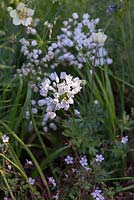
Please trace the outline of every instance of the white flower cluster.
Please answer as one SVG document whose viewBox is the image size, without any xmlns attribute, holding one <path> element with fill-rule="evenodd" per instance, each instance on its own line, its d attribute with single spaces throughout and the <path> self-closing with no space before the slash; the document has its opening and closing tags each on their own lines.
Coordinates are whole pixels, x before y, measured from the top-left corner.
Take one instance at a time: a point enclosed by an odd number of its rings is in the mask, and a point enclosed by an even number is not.
<svg viewBox="0 0 134 200">
<path fill-rule="evenodd" d="M 50 66 L 53 70 L 56 67 L 61 64 L 65 66 L 72 65 L 79 67 L 77 68 L 82 68 L 88 59 L 91 63 L 93 66 L 97 66 L 106 64 L 110 64 L 112 63 L 112 59 L 108 58 L 106 49 L 104 47 L 104 43 L 107 38 L 107 37 L 103 32 L 101 29 L 96 30 L 96 26 L 99 22 L 99 18 L 94 19 L 90 19 L 90 15 L 88 13 L 84 13 L 82 17 L 82 21 L 79 22 L 79 17 L 77 13 L 73 13 L 71 18 L 63 22 L 63 27 L 61 28 L 62 34 L 61 34 L 57 36 L 57 40 L 51 44 L 52 45 L 48 47 L 48 51 L 47 53 L 43 59 L 44 63 L 50 63 L 49 67 Z"/>
<path fill-rule="evenodd" d="M 67 111 L 69 109 L 70 105 L 74 103 L 74 97 L 81 89 L 82 80 L 81 80 L 77 77 L 74 78 L 74 77 L 69 74 L 68 76 L 66 73 L 67 72 L 61 72 L 59 77 L 56 72 L 49 74 L 49 78 L 44 78 L 41 83 L 40 86 L 40 91 L 39 91 L 41 96 L 45 98 L 38 100 L 38 104 L 39 106 L 43 106 L 46 105 L 46 114 L 44 115 L 43 124 L 44 125 L 45 125 L 48 119 L 54 119 L 56 116 L 56 111 L 63 109 Z"/>
<path fill-rule="evenodd" d="M 22 46 L 21 49 L 21 53 L 25 56 L 26 56 L 27 63 L 23 63 L 22 67 L 20 67 L 22 68 L 17 70 L 17 71 L 19 75 L 19 76 L 23 77 L 27 77 L 27 76 L 31 77 L 32 80 L 34 76 L 37 79 L 41 79 L 38 77 L 40 77 L 42 73 L 40 65 L 41 65 L 40 58 L 41 53 L 42 55 L 42 50 L 40 49 L 38 49 L 38 44 L 36 40 L 31 40 L 31 41 L 24 39 L 26 38 L 22 38 L 21 37 L 20 42 Z"/>
<path fill-rule="evenodd" d="M 31 110 L 32 114 L 37 114 L 38 113 L 38 109 L 35 107 L 36 103 L 36 101 L 35 100 L 31 100 L 31 106 L 32 106 Z M 30 119 L 30 113 L 29 108 L 27 108 L 26 113 L 26 119 Z"/>
</svg>

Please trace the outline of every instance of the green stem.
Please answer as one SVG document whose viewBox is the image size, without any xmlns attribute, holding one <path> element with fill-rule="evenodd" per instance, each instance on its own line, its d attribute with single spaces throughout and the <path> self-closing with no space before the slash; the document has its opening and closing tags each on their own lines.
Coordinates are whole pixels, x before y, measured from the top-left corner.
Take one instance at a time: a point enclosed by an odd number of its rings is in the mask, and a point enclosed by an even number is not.
<svg viewBox="0 0 134 200">
<path fill-rule="evenodd" d="M 116 80 L 123 83 L 129 87 L 134 88 L 134 85 L 131 84 L 126 81 L 123 80 L 114 75 L 112 71 L 108 70 L 107 74 L 108 72 L 108 76 L 109 75 L 115 79 Z M 98 68 L 99 68 L 104 71 L 104 69 L 103 68 L 99 66 Z"/>
<path fill-rule="evenodd" d="M 101 179 L 102 183 L 104 180 L 105 182 L 110 181 L 123 180 L 134 180 L 134 177 L 116 177 L 118 178 L 113 178 Z"/>
<path fill-rule="evenodd" d="M 42 148 L 44 151 L 46 158 L 48 157 L 48 152 L 46 146 L 43 141 L 41 136 L 36 125 L 35 120 L 32 113 L 31 106 L 30 107 L 30 113 L 32 121 L 33 126 L 36 134 L 42 147 Z M 49 162 L 50 166 L 53 176 L 55 177 L 55 175 L 53 171 L 53 168 L 51 162 L 50 163 Z"/>
<path fill-rule="evenodd" d="M 130 33 L 130 43 L 132 46 L 133 36 L 133 32 L 132 23 L 131 10 L 131 6 L 129 0 L 128 3 L 128 20 Z"/>
<path fill-rule="evenodd" d="M 48 155 L 47 149 L 41 137 L 35 122 L 35 120 L 32 113 L 31 109 L 31 105 L 30 108 L 30 113 L 32 121 L 33 126 L 36 134 L 43 149 L 47 158 Z"/>
<path fill-rule="evenodd" d="M 134 185 L 129 186 L 125 187 L 118 191 L 118 194 L 120 192 L 127 191 L 133 189 L 134 189 Z"/>
</svg>

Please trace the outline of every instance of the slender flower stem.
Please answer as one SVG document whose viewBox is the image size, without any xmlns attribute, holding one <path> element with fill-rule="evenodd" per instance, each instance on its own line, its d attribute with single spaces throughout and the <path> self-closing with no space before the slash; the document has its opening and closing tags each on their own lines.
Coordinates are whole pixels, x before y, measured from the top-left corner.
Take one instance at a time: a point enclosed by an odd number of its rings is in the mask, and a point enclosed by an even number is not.
<svg viewBox="0 0 134 200">
<path fill-rule="evenodd" d="M 32 119 L 32 123 L 36 134 L 42 147 L 44 151 L 46 156 L 48 156 L 47 148 L 46 147 L 41 137 L 35 122 L 35 120 L 32 113 L 31 109 L 31 105 L 30 108 L 30 114 Z"/>
<path fill-rule="evenodd" d="M 31 106 L 30 107 L 30 113 L 32 121 L 33 126 L 36 134 L 38 138 L 43 150 L 44 150 L 45 156 L 48 157 L 48 152 L 46 146 L 43 141 L 41 136 L 36 125 L 35 120 L 32 113 Z M 49 162 L 51 170 L 54 176 L 56 175 L 53 173 L 53 171 L 52 164 L 50 163 Z"/>
</svg>

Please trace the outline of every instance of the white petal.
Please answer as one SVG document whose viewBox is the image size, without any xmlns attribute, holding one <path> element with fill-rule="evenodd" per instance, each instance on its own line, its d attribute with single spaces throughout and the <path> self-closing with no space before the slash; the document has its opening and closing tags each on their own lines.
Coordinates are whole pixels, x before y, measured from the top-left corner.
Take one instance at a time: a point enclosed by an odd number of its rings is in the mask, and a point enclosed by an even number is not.
<svg viewBox="0 0 134 200">
<path fill-rule="evenodd" d="M 20 2 L 17 6 L 17 8 L 15 9 L 20 10 L 25 8 L 25 4 Z"/>
<path fill-rule="evenodd" d="M 7 9 L 8 13 L 9 12 L 13 10 L 13 8 L 9 6 Z"/>
<path fill-rule="evenodd" d="M 26 11 L 28 17 L 33 16 L 34 12 L 35 11 L 29 8 L 27 8 Z"/>
<path fill-rule="evenodd" d="M 10 16 L 13 17 L 17 17 L 17 13 L 15 9 L 10 11 Z"/>
<path fill-rule="evenodd" d="M 13 18 L 13 24 L 16 25 L 20 25 L 21 23 L 21 22 L 18 17 L 14 17 L 16 18 Z"/>
<path fill-rule="evenodd" d="M 20 22 L 25 26 L 27 26 L 31 24 L 32 20 L 32 19 L 33 18 L 29 17 L 25 19 Z"/>
</svg>

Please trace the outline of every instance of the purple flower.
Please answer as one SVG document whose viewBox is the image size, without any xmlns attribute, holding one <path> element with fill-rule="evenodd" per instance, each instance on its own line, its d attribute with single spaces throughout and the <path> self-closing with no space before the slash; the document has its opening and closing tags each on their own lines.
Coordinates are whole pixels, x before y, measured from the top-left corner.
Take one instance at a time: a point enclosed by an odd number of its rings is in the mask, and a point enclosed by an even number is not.
<svg viewBox="0 0 134 200">
<path fill-rule="evenodd" d="M 102 162 L 104 159 L 103 155 L 99 154 L 101 155 L 96 155 L 96 160 L 95 158 L 96 162 Z"/>
<path fill-rule="evenodd" d="M 52 177 L 48 177 L 48 179 L 49 183 L 53 185 L 55 188 L 56 186 L 56 182 L 54 178 Z"/>
<path fill-rule="evenodd" d="M 100 193 L 103 192 L 99 189 L 95 189 L 95 191 L 91 193 L 92 197 L 96 199 L 97 200 L 104 200 L 104 198 L 102 194 Z"/>
<path fill-rule="evenodd" d="M 82 156 L 79 162 L 82 167 L 84 167 L 88 165 L 87 161 L 88 161 L 86 157 L 87 156 L 83 156 L 83 158 Z"/>
<path fill-rule="evenodd" d="M 9 141 L 9 137 L 7 135 L 3 135 L 2 138 L 3 143 L 8 143 Z"/>
<path fill-rule="evenodd" d="M 107 14 L 111 14 L 115 12 L 117 9 L 117 5 L 116 4 L 112 4 L 108 6 L 106 12 Z"/>
<path fill-rule="evenodd" d="M 128 136 L 125 136 L 121 138 L 121 142 L 122 144 L 126 144 L 128 141 Z"/>
<path fill-rule="evenodd" d="M 32 179 L 31 176 L 28 180 L 28 181 L 30 185 L 34 185 L 35 183 L 35 179 Z"/>
<path fill-rule="evenodd" d="M 68 156 L 63 160 L 68 164 L 73 164 L 73 157 L 69 156 Z"/>
</svg>

